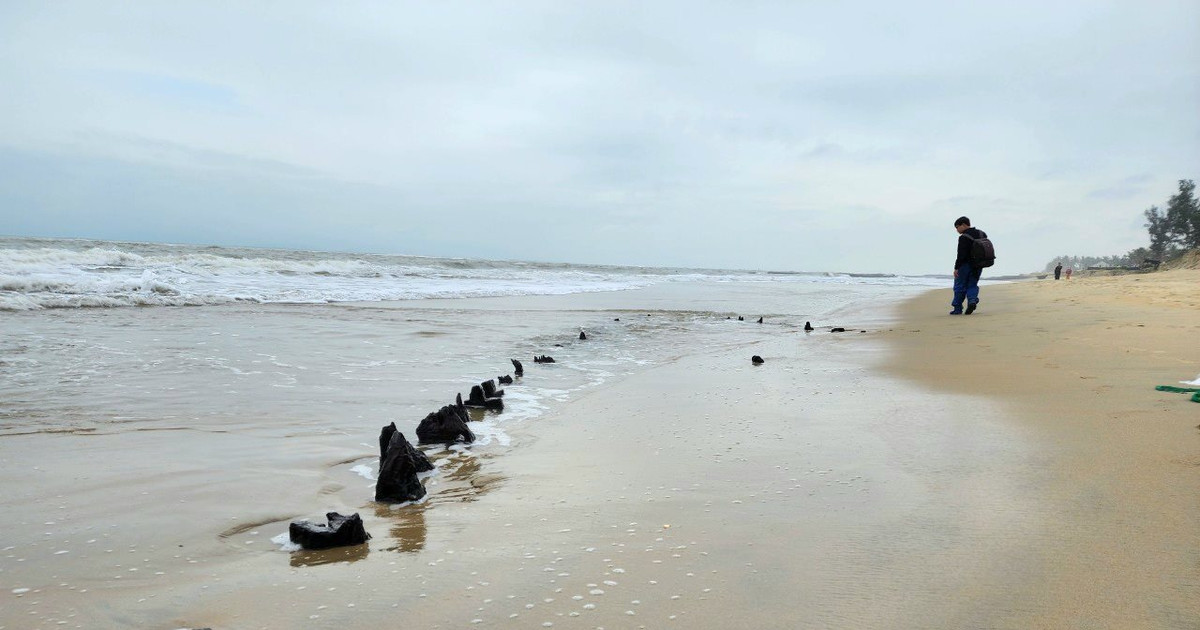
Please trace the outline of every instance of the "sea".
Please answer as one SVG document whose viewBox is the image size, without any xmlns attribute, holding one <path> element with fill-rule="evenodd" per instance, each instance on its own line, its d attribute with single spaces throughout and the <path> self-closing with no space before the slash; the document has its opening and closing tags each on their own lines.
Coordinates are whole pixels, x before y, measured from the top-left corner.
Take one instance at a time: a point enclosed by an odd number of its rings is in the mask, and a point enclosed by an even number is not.
<svg viewBox="0 0 1200 630">
<path fill-rule="evenodd" d="M 818 272 L 664 268 L 83 240 L 0 237 L 0 434 L 46 431 L 102 432 L 196 424 L 283 423 L 347 431 L 393 422 L 411 428 L 425 416 L 482 381 L 513 373 L 512 358 L 535 371 L 534 356 L 550 355 L 557 363 L 541 370 L 542 378 L 509 388 L 506 410 L 483 421 L 480 439 L 507 441 L 503 425 L 535 417 L 578 393 L 684 353 L 753 342 L 779 332 L 840 325 L 837 314 L 868 303 L 884 304 L 946 283 L 936 278 Z"/>
</svg>

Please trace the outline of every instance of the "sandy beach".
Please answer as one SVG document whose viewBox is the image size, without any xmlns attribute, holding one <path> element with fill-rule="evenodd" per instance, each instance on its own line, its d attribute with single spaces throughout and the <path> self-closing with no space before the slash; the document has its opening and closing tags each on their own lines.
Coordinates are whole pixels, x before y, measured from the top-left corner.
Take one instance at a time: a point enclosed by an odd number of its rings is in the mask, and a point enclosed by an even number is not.
<svg viewBox="0 0 1200 630">
<path fill-rule="evenodd" d="M 294 427 L 281 450 L 277 433 L 262 426 L 225 423 L 192 436 L 185 451 L 174 445 L 178 431 L 11 435 L 4 438 L 6 500 L 32 538 L 4 549 L 1 627 L 334 628 L 397 624 L 425 628 L 1195 628 L 1199 623 L 1199 405 L 1152 388 L 1198 374 L 1195 270 L 1141 276 L 984 286 L 982 309 L 972 317 L 947 317 L 948 288 L 890 306 L 866 303 L 836 313 L 846 333 L 746 322 L 631 376 L 612 380 L 511 431 L 511 443 L 433 453 L 444 467 L 428 480 L 429 500 L 395 508 L 371 503 L 370 484 L 352 466 L 374 461 L 373 431 L 333 436 L 316 421 Z M 270 541 L 292 519 L 334 510 L 361 513 L 374 538 L 367 546 L 328 552 L 281 552 Z M 592 308 L 622 297 L 584 297 Z M 778 312 L 804 312 L 779 297 Z M 344 426 L 383 424 L 371 416 Z"/>
</svg>

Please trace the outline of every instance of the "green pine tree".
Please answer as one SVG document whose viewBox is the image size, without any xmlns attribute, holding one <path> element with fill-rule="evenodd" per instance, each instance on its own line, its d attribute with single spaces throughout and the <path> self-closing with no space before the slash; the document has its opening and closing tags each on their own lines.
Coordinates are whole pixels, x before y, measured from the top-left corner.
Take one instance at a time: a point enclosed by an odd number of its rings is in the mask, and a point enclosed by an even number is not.
<svg viewBox="0 0 1200 630">
<path fill-rule="evenodd" d="M 1195 196 L 1195 184 L 1193 180 L 1179 180 L 1179 192 L 1170 198 L 1165 215 L 1166 230 L 1175 244 L 1184 249 L 1200 248 L 1200 207 Z"/>
<path fill-rule="evenodd" d="M 1150 239 L 1150 250 L 1154 256 L 1161 260 L 1166 258 L 1173 249 L 1172 243 L 1173 239 L 1167 217 L 1157 206 L 1152 206 L 1143 213 L 1147 221 L 1144 225 L 1148 231 Z"/>
</svg>

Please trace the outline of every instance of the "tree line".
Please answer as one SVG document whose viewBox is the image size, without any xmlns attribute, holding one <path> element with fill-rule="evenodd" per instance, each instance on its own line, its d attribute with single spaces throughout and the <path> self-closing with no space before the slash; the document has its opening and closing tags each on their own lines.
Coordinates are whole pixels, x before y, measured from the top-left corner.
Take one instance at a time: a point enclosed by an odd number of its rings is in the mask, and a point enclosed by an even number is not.
<svg viewBox="0 0 1200 630">
<path fill-rule="evenodd" d="M 1192 249 L 1200 249 L 1200 204 L 1195 195 L 1195 184 L 1193 180 L 1179 180 L 1177 193 L 1168 200 L 1165 210 L 1155 205 L 1144 211 L 1150 243 L 1149 247 L 1139 247 L 1123 255 L 1099 256 L 1059 256 L 1047 263 L 1044 270 L 1051 271 L 1058 263 L 1078 269 L 1094 266 L 1127 267 L 1141 267 L 1151 261 L 1164 262 L 1175 258 Z"/>
</svg>

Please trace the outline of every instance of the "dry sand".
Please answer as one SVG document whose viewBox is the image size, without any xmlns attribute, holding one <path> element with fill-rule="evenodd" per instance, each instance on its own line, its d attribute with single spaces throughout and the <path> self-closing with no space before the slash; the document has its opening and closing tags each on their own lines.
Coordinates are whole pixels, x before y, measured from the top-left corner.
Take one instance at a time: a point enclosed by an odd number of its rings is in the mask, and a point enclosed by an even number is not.
<svg viewBox="0 0 1200 630">
<path fill-rule="evenodd" d="M 1045 449 L 1032 468 L 1013 471 L 1036 482 L 1028 491 L 1040 496 L 1053 511 L 1032 545 L 1036 556 L 1023 572 L 1033 598 L 1018 627 L 1071 628 L 1200 628 L 1200 407 L 1183 395 L 1157 392 L 1153 386 L 1194 379 L 1200 371 L 1200 270 L 1178 270 L 1154 274 L 1053 280 L 983 288 L 981 310 L 969 317 L 948 317 L 948 290 L 903 305 L 901 325 L 887 336 L 897 350 L 887 364 L 890 371 L 937 390 L 982 396 L 1002 403 L 1006 417 Z"/>
</svg>

